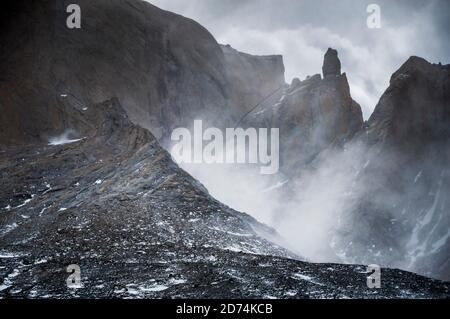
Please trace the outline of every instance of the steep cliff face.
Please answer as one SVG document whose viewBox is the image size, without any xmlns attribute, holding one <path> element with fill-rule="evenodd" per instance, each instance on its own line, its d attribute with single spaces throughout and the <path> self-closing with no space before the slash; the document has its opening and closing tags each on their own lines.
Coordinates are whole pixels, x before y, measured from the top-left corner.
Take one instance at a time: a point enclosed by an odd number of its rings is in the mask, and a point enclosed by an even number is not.
<svg viewBox="0 0 450 319">
<path fill-rule="evenodd" d="M 247 126 L 280 127 L 282 169 L 287 182 L 275 191 L 280 192 L 283 199 L 279 209 L 279 216 L 287 216 L 297 209 L 299 217 L 293 219 L 299 223 L 305 220 L 311 221 L 311 225 L 304 227 L 322 229 L 329 226 L 330 237 L 324 232 L 325 239 L 314 256 L 324 261 L 376 264 L 405 269 L 442 279 L 448 280 L 450 272 L 448 257 L 450 238 L 450 205 L 444 194 L 450 193 L 450 89 L 449 66 L 432 64 L 420 58 L 412 57 L 392 76 L 390 86 L 383 95 L 369 121 L 364 124 L 359 106 L 351 97 L 346 75 L 341 73 L 341 65 L 336 50 L 329 49 L 325 56 L 323 68 L 323 78 L 318 74 L 303 81 L 296 79 L 277 96 L 278 102 L 269 101 L 252 112 L 245 120 Z"/>
<path fill-rule="evenodd" d="M 315 75 L 303 81 L 295 78 L 291 85 L 286 87 L 275 97 L 279 100 L 271 104 L 272 101 L 267 101 L 247 116 L 244 122 L 247 126 L 280 128 L 282 166 L 287 172 L 310 161 L 323 150 L 331 145 L 339 145 L 353 137 L 363 126 L 362 112 L 360 106 L 352 99 L 346 74 L 340 74 L 340 63 L 335 50 L 329 49 L 324 58 L 324 79 L 319 75 Z"/>
<path fill-rule="evenodd" d="M 47 0 L 42 2 L 8 1 L 2 4 L 2 35 L 1 69 L 4 70 L 0 99 L 1 107 L 6 116 L 2 118 L 2 143 L 43 139 L 47 133 L 53 133 L 55 129 L 61 129 L 61 115 L 54 107 L 62 95 L 72 95 L 81 100 L 81 104 L 97 103 L 115 96 L 119 98 L 133 121 L 152 130 L 159 138 L 174 125 L 181 123 L 200 110 L 214 119 L 225 114 L 227 107 L 227 96 L 222 53 L 219 46 L 208 32 L 195 22 L 162 10 L 142 1 L 80 1 L 82 29 L 69 29 L 66 25 L 68 2 Z"/>
<path fill-rule="evenodd" d="M 358 138 L 368 147 L 361 163 L 366 163 L 360 170 L 359 185 L 364 185 L 365 190 L 359 200 L 359 207 L 354 211 L 353 228 L 366 230 L 354 237 L 348 232 L 344 241 L 352 240 L 355 245 L 348 249 L 348 256 L 364 255 L 364 251 L 371 249 L 378 256 L 366 258 L 360 261 L 366 261 L 370 258 L 392 265 L 443 279 L 450 280 L 449 252 L 450 248 L 450 203 L 444 194 L 450 193 L 450 66 L 432 64 L 421 58 L 412 57 L 392 76 L 390 85 L 382 97 L 367 125 L 367 132 Z"/>
<path fill-rule="evenodd" d="M 425 145 L 430 142 L 448 141 L 450 137 L 450 66 L 444 66 L 430 63 L 420 57 L 412 57 L 391 77 L 390 86 L 382 97 L 368 123 L 369 131 L 373 142 L 385 142 L 394 146 L 403 146 L 407 144 L 411 147 Z"/>
<path fill-rule="evenodd" d="M 239 119 L 254 107 L 254 106 L 268 98 L 271 94 L 281 90 L 285 85 L 283 57 L 279 55 L 263 56 L 255 56 L 240 52 L 234 49 L 230 45 L 221 46 L 224 53 L 226 63 L 226 74 L 231 87 L 231 97 L 233 110 L 233 114 Z"/>
<path fill-rule="evenodd" d="M 46 140 L 49 135 L 65 129 L 63 114 L 55 108 L 63 97 L 77 99 L 81 109 L 86 105 L 101 102 L 114 96 L 119 99 L 133 122 L 151 130 L 158 139 L 164 140 L 176 126 L 191 127 L 193 119 L 201 117 L 209 124 L 219 127 L 232 124 L 255 100 L 270 93 L 273 87 L 284 81 L 281 57 L 258 58 L 236 53 L 237 60 L 229 48 L 223 50 L 208 31 L 194 21 L 160 9 L 144 1 L 122 0 L 77 1 L 81 9 L 81 29 L 69 29 L 66 25 L 66 7 L 71 1 L 44 0 L 38 1 L 2 1 L 0 23 L 1 37 L 0 58 L 1 79 L 0 86 L 0 106 L 3 115 L 0 119 L 0 144 L 23 143 Z M 244 65 L 244 72 L 237 72 Z"/>
</svg>

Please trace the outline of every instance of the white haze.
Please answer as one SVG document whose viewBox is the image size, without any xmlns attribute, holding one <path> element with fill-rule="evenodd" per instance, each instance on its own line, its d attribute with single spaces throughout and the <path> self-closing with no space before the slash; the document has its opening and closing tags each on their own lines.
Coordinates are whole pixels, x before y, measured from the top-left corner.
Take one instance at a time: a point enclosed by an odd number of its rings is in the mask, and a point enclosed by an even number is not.
<svg viewBox="0 0 450 319">
<path fill-rule="evenodd" d="M 180 166 L 205 185 L 212 196 L 236 210 L 248 213 L 260 221 L 276 229 L 289 245 L 289 249 L 306 259 L 318 262 L 347 262 L 338 257 L 331 247 L 334 240 L 336 240 L 338 223 L 345 224 L 346 212 L 350 210 L 356 202 L 355 198 L 361 195 L 364 190 L 360 185 L 356 185 L 357 174 L 364 166 L 362 154 L 366 152 L 361 146 L 351 145 L 344 151 L 329 151 L 318 159 L 314 170 L 305 171 L 295 183 L 282 173 L 275 175 L 261 175 L 258 166 L 248 165 L 216 164 L 184 164 Z"/>
<path fill-rule="evenodd" d="M 450 235 L 449 231 L 444 229 L 449 217 L 445 210 L 445 197 L 442 196 L 444 179 L 450 180 L 449 172 L 433 165 L 433 161 L 408 168 L 404 176 L 414 176 L 400 192 L 378 193 L 377 187 L 386 183 L 389 177 L 386 173 L 396 154 L 369 148 L 363 143 L 351 142 L 343 149 L 329 149 L 324 151 L 297 176 L 280 174 L 274 175 L 261 175 L 257 165 L 210 164 L 182 164 L 183 168 L 204 184 L 212 196 L 236 210 L 247 213 L 276 230 L 283 239 L 280 244 L 299 255 L 301 259 L 316 262 L 362 264 L 378 264 L 385 267 L 393 267 L 421 273 L 420 263 L 431 254 L 444 246 Z M 405 229 L 392 242 L 381 236 L 372 237 L 370 220 L 363 221 L 366 217 L 360 206 L 362 201 L 366 200 L 379 210 L 369 212 L 380 212 L 377 218 L 393 223 L 398 220 Z M 421 176 L 424 171 L 439 176 L 431 186 L 426 182 L 420 186 Z M 408 243 L 403 250 L 395 250 L 396 241 Z M 365 246 L 363 250 L 352 250 L 352 244 L 358 247 Z M 424 205 L 422 210 L 414 205 Z M 424 275 L 435 276 L 432 272 Z M 408 211 L 408 219 L 403 215 Z"/>
<path fill-rule="evenodd" d="M 365 120 L 371 115 L 379 98 L 388 85 L 391 74 L 412 55 L 422 56 L 432 62 L 450 63 L 448 33 L 450 26 L 450 2 L 446 0 L 396 0 L 381 0 L 375 1 L 381 7 L 382 29 L 369 29 L 366 23 L 368 15 L 366 11 L 368 5 L 374 3 L 372 0 L 342 0 L 338 1 L 316 0 L 174 0 L 147 0 L 161 8 L 181 14 L 193 19 L 208 29 L 215 37 L 219 43 L 228 44 L 243 52 L 262 55 L 283 54 L 286 70 L 286 79 L 289 83 L 294 77 L 302 78 L 321 72 L 323 55 L 328 47 L 333 47 L 339 51 L 343 65 L 343 71 L 347 73 L 353 97 L 361 105 Z"/>
<path fill-rule="evenodd" d="M 321 73 L 324 53 L 328 47 L 333 47 L 339 51 L 343 69 L 349 79 L 352 97 L 361 105 L 365 120 L 369 118 L 383 92 L 389 85 L 390 76 L 412 55 L 421 56 L 432 62 L 450 63 L 450 43 L 448 39 L 449 21 L 449 2 L 437 0 L 427 1 L 393 1 L 383 0 L 377 1 L 382 10 L 382 30 L 369 30 L 366 25 L 367 14 L 365 10 L 370 0 L 323 1 L 269 0 L 148 0 L 157 6 L 192 18 L 203 25 L 215 36 L 219 43 L 228 44 L 241 51 L 253 54 L 283 54 L 286 70 L 286 79 L 289 83 L 293 77 L 304 78 L 309 75 Z M 358 177 L 369 164 L 367 160 L 367 148 L 353 143 L 344 151 L 329 151 L 314 163 L 315 169 L 304 172 L 300 177 L 287 175 L 266 176 L 259 174 L 259 166 L 227 165 L 185 164 L 181 166 L 204 184 L 215 198 L 235 209 L 249 214 L 277 230 L 295 252 L 307 259 L 318 262 L 363 262 L 366 256 L 348 256 L 335 245 L 342 238 L 338 228 L 344 228 L 350 232 L 365 231 L 352 229 L 353 222 L 349 214 L 361 198 L 370 198 L 369 185 L 382 185 L 381 181 L 373 180 L 374 176 L 369 174 L 365 181 Z M 388 211 L 392 210 L 392 198 L 384 197 L 376 203 Z M 401 218 L 402 211 L 394 211 L 393 218 Z M 368 262 L 372 262 L 370 254 L 376 255 L 378 251 L 368 252 Z M 401 264 L 397 267 L 411 269 L 411 265 Z"/>
</svg>

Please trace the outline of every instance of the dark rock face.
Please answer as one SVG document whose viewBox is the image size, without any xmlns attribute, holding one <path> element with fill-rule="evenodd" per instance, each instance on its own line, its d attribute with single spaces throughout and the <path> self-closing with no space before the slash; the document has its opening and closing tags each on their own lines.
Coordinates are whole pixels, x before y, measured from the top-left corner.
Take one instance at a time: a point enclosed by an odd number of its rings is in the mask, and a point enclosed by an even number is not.
<svg viewBox="0 0 450 319">
<path fill-rule="evenodd" d="M 48 134 L 64 129 L 61 125 L 61 113 L 54 108 L 62 94 L 74 95 L 84 105 L 99 103 L 114 96 L 119 98 L 132 121 L 149 130 L 160 140 L 165 140 L 175 127 L 190 127 L 194 119 L 201 115 L 206 123 L 219 127 L 232 123 L 256 100 L 269 94 L 273 87 L 284 81 L 281 57 L 252 57 L 237 53 L 225 53 L 209 32 L 194 21 L 160 9 L 144 1 L 126 0 L 81 0 L 77 2 L 81 8 L 81 29 L 68 29 L 66 25 L 68 1 L 47 0 L 38 2 L 9 0 L 2 1 L 0 33 L 0 68 L 2 72 L 0 86 L 0 106 L 3 115 L 0 119 L 0 145 L 31 142 L 45 140 Z M 244 65 L 246 73 L 238 74 L 232 70 Z M 247 85 L 235 85 L 247 82 L 247 74 L 254 80 Z M 228 67 L 227 63 L 235 61 L 234 54 L 239 62 Z"/>
<path fill-rule="evenodd" d="M 3 1 L 0 20 L 0 112 L 0 174 L 3 182 L 0 189 L 0 298 L 22 297 L 35 298 L 113 298 L 117 297 L 266 298 L 449 298 L 449 284 L 401 271 L 384 269 L 382 290 L 367 289 L 365 266 L 314 264 L 298 261 L 299 257 L 280 247 L 283 243 L 276 232 L 245 214 L 237 212 L 213 199 L 202 185 L 177 167 L 148 128 L 162 140 L 174 126 L 190 124 L 200 113 L 212 123 L 234 122 L 240 113 L 284 82 L 281 57 L 252 57 L 218 45 L 206 30 L 194 22 L 139 1 L 125 0 L 79 0 L 82 11 L 82 30 L 70 30 L 65 27 L 66 16 L 64 1 Z M 277 100 L 273 107 L 267 107 L 271 99 L 248 117 L 255 123 L 276 123 L 287 135 L 284 152 L 286 167 L 308 163 L 308 159 L 330 146 L 343 144 L 362 128 L 361 109 L 351 98 L 347 80 L 331 56 L 324 80 L 318 75 L 303 81 L 297 81 L 272 98 Z M 81 268 L 83 289 L 73 290 L 66 287 L 66 266 L 77 263 Z M 295 150 L 307 154 L 295 160 Z"/>
<path fill-rule="evenodd" d="M 390 86 L 382 97 L 369 121 L 369 133 L 374 142 L 385 142 L 397 147 L 408 143 L 410 147 L 418 147 L 431 142 L 448 141 L 450 137 L 450 66 L 434 65 L 421 58 L 412 57 L 391 77 Z"/>
<path fill-rule="evenodd" d="M 295 80 L 283 93 L 278 102 L 258 108 L 246 118 L 249 126 L 261 125 L 280 128 L 282 165 L 283 172 L 291 180 L 282 186 L 286 203 L 301 196 L 311 181 L 305 180 L 304 176 L 318 176 L 329 181 L 344 176 L 348 177 L 339 192 L 339 203 L 346 207 L 342 211 L 335 209 L 330 215 L 343 222 L 337 223 L 324 250 L 328 256 L 335 255 L 328 260 L 352 263 L 377 263 L 386 266 L 405 269 L 449 281 L 450 267 L 448 259 L 450 248 L 450 206 L 444 194 L 450 193 L 450 133 L 450 87 L 449 66 L 434 65 L 420 58 L 412 57 L 392 76 L 390 87 L 386 90 L 370 120 L 364 126 L 359 105 L 353 101 L 345 74 L 341 75 L 336 51 L 330 49 L 325 56 L 324 69 L 325 80 L 316 75 L 304 81 Z M 327 185 L 323 184 L 318 189 L 326 189 Z"/>
<path fill-rule="evenodd" d="M 355 238 L 349 235 L 342 241 L 352 240 L 356 245 L 348 251 L 348 255 L 361 256 L 371 245 L 376 244 L 379 255 L 377 260 L 396 267 L 405 268 L 429 276 L 450 280 L 450 265 L 448 260 L 450 249 L 450 204 L 444 194 L 450 193 L 450 67 L 430 63 L 418 57 L 412 57 L 392 76 L 390 85 L 382 97 L 367 125 L 367 131 L 358 138 L 368 147 L 362 163 L 369 163 L 361 168 L 360 183 L 366 190 L 359 200 L 359 206 L 354 213 L 354 229 L 367 229 Z M 368 259 L 357 260 L 362 263 Z"/>
<path fill-rule="evenodd" d="M 337 50 L 336 50 L 329 48 L 325 55 L 323 66 L 322 70 L 324 78 L 339 76 L 341 75 L 341 63 L 338 57 L 338 53 Z"/>
<path fill-rule="evenodd" d="M 0 190 L 0 236 L 2 244 L 0 250 L 0 297 L 55 298 L 254 298 L 444 298 L 448 295 L 449 285 L 397 270 L 383 270 L 383 288 L 376 291 L 367 288 L 365 266 L 356 266 L 311 264 L 295 260 L 294 255 L 261 237 L 277 238 L 276 233 L 244 214 L 234 211 L 211 198 L 203 187 L 175 165 L 149 132 L 131 123 L 117 101 L 113 100 L 90 107 L 78 116 L 84 120 L 78 129 L 87 135 L 84 139 L 70 144 L 8 148 L 2 151 L 0 161 L 2 180 L 9 180 Z M 72 264 L 80 265 L 82 289 L 68 289 L 66 267 Z M 69 105 L 61 108 L 70 111 Z"/>
<path fill-rule="evenodd" d="M 259 127 L 271 127 L 280 128 L 282 167 L 285 171 L 291 171 L 308 162 L 324 149 L 333 144 L 338 145 L 350 139 L 362 129 L 363 123 L 361 107 L 352 99 L 346 75 L 339 72 L 332 77 L 327 76 L 324 80 L 319 74 L 302 81 L 295 79 L 289 87 L 285 87 L 283 91 L 277 95 L 275 103 L 270 101 L 254 110 L 245 120 L 246 126 Z M 333 60 L 333 51 L 329 50 L 325 56 L 324 68 L 329 70 Z"/>
<path fill-rule="evenodd" d="M 231 88 L 232 109 L 235 116 L 239 118 L 249 111 L 256 105 L 265 99 L 266 97 L 274 92 L 279 91 L 285 86 L 284 67 L 282 56 L 277 55 L 267 56 L 255 56 L 240 52 L 228 45 L 226 46 L 221 46 L 224 53 L 226 63 L 226 70 Z"/>
</svg>

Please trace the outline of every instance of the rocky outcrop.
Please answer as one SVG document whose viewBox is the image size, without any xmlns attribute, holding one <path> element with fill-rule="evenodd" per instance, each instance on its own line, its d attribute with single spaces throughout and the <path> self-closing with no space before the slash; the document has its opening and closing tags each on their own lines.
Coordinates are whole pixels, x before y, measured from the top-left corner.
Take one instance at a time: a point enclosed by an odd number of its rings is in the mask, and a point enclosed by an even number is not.
<svg viewBox="0 0 450 319">
<path fill-rule="evenodd" d="M 420 57 L 412 57 L 391 77 L 390 86 L 382 97 L 368 123 L 370 136 L 373 142 L 385 142 L 398 147 L 407 144 L 411 147 L 425 145 L 431 142 L 446 141 L 450 140 L 450 66 L 444 66 L 430 63 Z"/>
<path fill-rule="evenodd" d="M 247 126 L 260 127 L 271 127 L 280 128 L 282 166 L 286 171 L 290 171 L 296 167 L 301 166 L 310 161 L 320 152 L 331 145 L 339 145 L 352 138 L 363 126 L 362 112 L 360 106 L 352 99 L 346 74 L 340 74 L 340 62 L 337 57 L 337 52 L 331 49 L 325 54 L 324 65 L 324 79 L 319 75 L 315 75 L 304 80 L 294 79 L 291 85 L 286 87 L 277 96 L 277 101 L 270 105 L 271 101 L 255 109 L 244 121 Z"/>
<path fill-rule="evenodd" d="M 325 55 L 324 60 L 323 66 L 322 70 L 324 78 L 340 76 L 341 74 L 341 63 L 338 57 L 338 53 L 337 50 L 336 50 L 329 48 Z"/>
<path fill-rule="evenodd" d="M 70 2 L 47 0 L 38 2 L 8 0 L 2 2 L 0 21 L 0 67 L 2 71 L 0 86 L 0 145 L 46 141 L 47 136 L 61 130 L 61 112 L 55 109 L 61 97 L 67 95 L 77 100 L 82 105 L 95 104 L 115 96 L 119 99 L 132 121 L 149 130 L 160 140 L 164 141 L 175 127 L 190 127 L 195 119 L 202 118 L 206 123 L 217 127 L 230 126 L 258 99 L 269 94 L 284 78 L 281 57 L 254 57 L 236 52 L 230 48 L 222 48 L 208 31 L 194 21 L 160 9 L 144 1 L 128 0 L 81 0 L 77 2 L 81 8 L 81 29 L 69 29 L 66 25 L 66 6 Z"/>
</svg>

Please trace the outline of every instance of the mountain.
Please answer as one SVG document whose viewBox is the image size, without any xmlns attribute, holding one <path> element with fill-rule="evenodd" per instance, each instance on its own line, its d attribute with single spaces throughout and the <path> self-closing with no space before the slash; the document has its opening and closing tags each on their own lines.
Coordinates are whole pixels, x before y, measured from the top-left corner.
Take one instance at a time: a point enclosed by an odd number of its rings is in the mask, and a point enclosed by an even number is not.
<svg viewBox="0 0 450 319">
<path fill-rule="evenodd" d="M 432 64 L 420 57 L 411 57 L 392 75 L 389 87 L 380 100 L 368 123 L 368 131 L 373 143 L 379 143 L 383 142 L 410 151 L 414 151 L 430 143 L 448 142 L 450 135 L 450 65 Z"/>
<path fill-rule="evenodd" d="M 450 66 L 430 63 L 421 58 L 411 57 L 392 76 L 389 87 L 383 95 L 368 122 L 364 123 L 359 105 L 352 99 L 346 75 L 341 73 L 341 63 L 336 50 L 329 49 L 324 56 L 323 77 L 315 75 L 303 81 L 296 79 L 281 95 L 278 102 L 262 105 L 249 114 L 244 121 L 248 127 L 261 125 L 280 128 L 281 142 L 282 170 L 287 181 L 277 193 L 281 193 L 284 203 L 277 208 L 281 219 L 295 208 L 299 215 L 316 215 L 314 220 L 329 220 L 319 225 L 306 225 L 305 227 L 320 227 L 331 224 L 330 229 L 323 230 L 327 239 L 320 245 L 322 261 L 375 264 L 405 269 L 445 280 L 450 280 L 449 252 L 450 248 L 450 204 L 444 194 L 450 193 L 449 167 L 450 159 Z"/>
<path fill-rule="evenodd" d="M 284 248 L 287 244 L 275 230 L 215 200 L 201 183 L 179 168 L 160 145 L 174 126 L 186 125 L 199 116 L 219 126 L 237 121 L 260 100 L 265 103 L 290 89 L 276 87 L 284 85 L 284 68 L 279 56 L 253 57 L 219 45 L 205 29 L 193 21 L 162 10 L 138 0 L 78 1 L 82 9 L 82 29 L 76 30 L 66 29 L 65 1 L 2 1 L 0 24 L 0 113 L 0 174 L 3 182 L 0 189 L 0 298 L 370 298 L 448 298 L 450 284 L 400 270 L 382 269 L 382 289 L 374 290 L 367 287 L 367 267 L 362 265 L 318 264 L 302 261 L 300 256 Z M 311 149 L 317 152 L 327 144 L 340 145 L 357 134 L 362 123 L 356 102 L 351 99 L 345 75 L 326 66 L 326 77 L 313 84 L 312 100 L 328 117 L 318 122 L 328 130 Z M 67 288 L 68 265 L 79 265 L 82 289 Z M 338 110 L 332 109 L 334 97 L 343 102 Z M 330 52 L 330 64 L 336 66 L 336 56 Z M 304 108 L 314 115 L 318 115 L 305 104 Z M 309 100 L 309 96 L 300 96 L 298 101 Z M 299 119 L 299 126 L 309 121 Z"/>
<path fill-rule="evenodd" d="M 114 96 L 119 98 L 132 122 L 150 130 L 160 140 L 166 140 L 175 127 L 189 127 L 200 115 L 205 122 L 218 127 L 232 123 L 259 99 L 269 94 L 278 83 L 284 83 L 284 69 L 281 57 L 247 57 L 227 47 L 221 47 L 207 30 L 194 21 L 160 9 L 144 1 L 126 0 L 77 1 L 81 9 L 81 29 L 69 29 L 66 25 L 66 20 L 69 15 L 66 11 L 67 1 L 44 0 L 40 1 L 3 1 L 0 22 L 2 45 L 0 49 L 1 89 L 0 102 L 4 116 L 0 118 L 0 145 L 47 140 L 48 136 L 65 128 L 56 124 L 63 122 L 63 113 L 54 109 L 63 95 L 76 99 L 80 105 L 86 105 L 100 103 Z M 233 69 L 245 66 L 246 73 L 237 74 Z M 244 82 L 252 83 L 250 87 L 237 85 Z M 33 109 L 27 106 L 32 103 Z"/>
<path fill-rule="evenodd" d="M 222 45 L 221 47 L 224 53 L 227 77 L 230 87 L 231 104 L 232 110 L 238 120 L 247 112 L 256 105 L 263 101 L 271 95 L 280 91 L 285 85 L 285 79 L 284 74 L 285 70 L 282 56 L 278 55 L 266 56 L 256 56 L 240 52 L 234 49 L 229 45 Z"/>
<path fill-rule="evenodd" d="M 349 140 L 363 128 L 363 120 L 361 108 L 358 103 L 352 99 L 346 74 L 341 74 L 341 65 L 337 51 L 330 48 L 324 57 L 323 78 L 318 74 L 301 81 L 297 78 L 293 80 L 291 86 L 285 86 L 283 91 L 277 96 L 277 100 L 274 104 L 269 100 L 252 111 L 243 121 L 243 125 L 249 127 L 273 127 L 280 128 L 281 144 L 281 154 L 282 170 L 292 175 L 296 168 L 306 164 L 316 157 L 319 153 L 331 145 L 337 145 Z"/>
<path fill-rule="evenodd" d="M 364 221 L 359 219 L 367 230 L 364 239 L 379 243 L 376 250 L 380 253 L 379 260 L 389 261 L 391 265 L 446 280 L 450 280 L 450 264 L 449 260 L 450 242 L 450 204 L 445 195 L 450 192 L 450 65 L 432 64 L 421 58 L 412 57 L 392 76 L 389 87 L 383 95 L 368 123 L 362 139 L 368 148 L 363 161 L 368 164 L 361 170 L 361 182 L 365 184 L 366 189 L 360 201 L 359 215 L 365 215 Z M 357 246 L 356 250 L 367 250 L 367 245 Z M 356 253 L 350 249 L 349 255 Z M 360 227 L 358 222 L 354 227 Z"/>
</svg>

